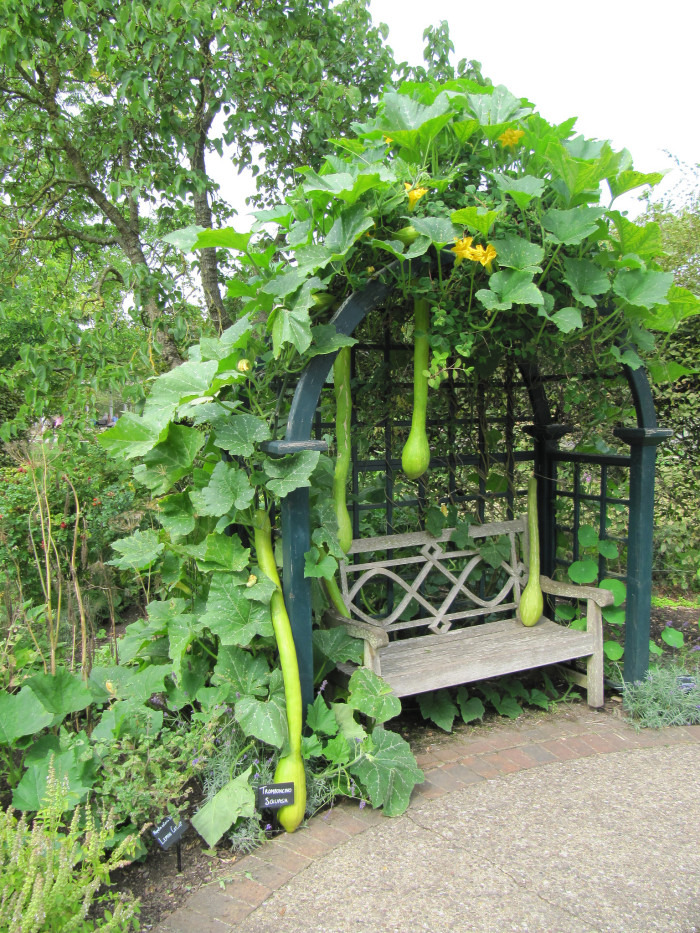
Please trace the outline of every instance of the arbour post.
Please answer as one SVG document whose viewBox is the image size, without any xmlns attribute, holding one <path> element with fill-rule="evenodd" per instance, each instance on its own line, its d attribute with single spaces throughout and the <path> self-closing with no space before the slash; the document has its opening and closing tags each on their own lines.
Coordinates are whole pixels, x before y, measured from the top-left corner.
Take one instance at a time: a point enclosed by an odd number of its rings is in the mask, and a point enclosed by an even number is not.
<svg viewBox="0 0 700 933">
<path fill-rule="evenodd" d="M 636 427 L 615 429 L 614 435 L 630 445 L 630 477 L 628 547 L 627 556 L 627 590 L 625 628 L 624 681 L 634 682 L 645 678 L 649 661 L 650 617 L 652 578 L 654 497 L 656 451 L 659 444 L 671 437 L 673 432 L 668 429 Z"/>
<path fill-rule="evenodd" d="M 538 506 L 540 533 L 541 571 L 544 576 L 553 577 L 556 565 L 556 531 L 555 498 L 557 474 L 556 460 L 552 455 L 557 451 L 559 439 L 571 431 L 571 426 L 551 423 L 526 426 L 523 430 L 535 440 L 534 453 L 534 471 L 538 481 Z"/>
</svg>

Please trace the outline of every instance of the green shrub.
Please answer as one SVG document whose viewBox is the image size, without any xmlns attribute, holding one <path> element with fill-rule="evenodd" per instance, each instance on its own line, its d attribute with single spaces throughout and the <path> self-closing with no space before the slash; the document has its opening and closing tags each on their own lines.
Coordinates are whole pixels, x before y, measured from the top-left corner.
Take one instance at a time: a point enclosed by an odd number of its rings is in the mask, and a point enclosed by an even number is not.
<svg viewBox="0 0 700 933">
<path fill-rule="evenodd" d="M 662 728 L 666 726 L 674 726 L 700 724 L 700 666 L 692 675 L 680 665 L 670 665 L 649 671 L 644 681 L 625 684 L 623 695 L 625 707 L 635 728 Z"/>
</svg>

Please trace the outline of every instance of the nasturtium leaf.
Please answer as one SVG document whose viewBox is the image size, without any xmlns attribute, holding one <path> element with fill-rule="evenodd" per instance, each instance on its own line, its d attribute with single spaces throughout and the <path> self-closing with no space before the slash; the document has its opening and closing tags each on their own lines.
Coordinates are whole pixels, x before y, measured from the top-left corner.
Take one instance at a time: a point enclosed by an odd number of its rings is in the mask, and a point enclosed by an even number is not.
<svg viewBox="0 0 700 933">
<path fill-rule="evenodd" d="M 626 597 L 626 589 L 625 585 L 622 581 L 615 579 L 605 579 L 598 584 L 599 588 L 608 590 L 612 592 L 614 597 L 614 606 L 620 606 L 624 601 Z"/>
<path fill-rule="evenodd" d="M 215 247 L 233 249 L 244 253 L 248 248 L 252 236 L 252 232 L 239 233 L 230 227 L 225 227 L 218 229 L 207 228 L 200 232 L 197 238 L 196 245 L 196 249 Z"/>
<path fill-rule="evenodd" d="M 458 709 L 447 690 L 439 690 L 420 694 L 418 698 L 419 708 L 424 719 L 430 719 L 446 732 L 451 732 Z"/>
<path fill-rule="evenodd" d="M 349 684 L 350 694 L 346 704 L 351 707 L 374 719 L 379 724 L 399 715 L 401 709 L 400 700 L 394 695 L 390 686 L 373 672 L 365 668 L 358 668 L 351 676 Z"/>
<path fill-rule="evenodd" d="M 46 710 L 62 719 L 69 714 L 86 709 L 93 700 L 91 692 L 81 678 L 64 669 L 58 669 L 56 674 L 40 673 L 33 676 L 26 683 L 40 701 Z"/>
<path fill-rule="evenodd" d="M 264 469 L 268 478 L 265 484 L 267 489 L 273 494 L 282 498 L 295 489 L 311 486 L 310 477 L 317 465 L 320 455 L 320 451 L 302 451 L 295 454 L 278 459 L 267 458 Z"/>
<path fill-rule="evenodd" d="M 596 580 L 598 573 L 598 566 L 596 561 L 589 559 L 572 562 L 568 569 L 568 575 L 573 582 L 577 584 L 590 584 Z"/>
<path fill-rule="evenodd" d="M 487 310 L 509 310 L 513 304 L 528 304 L 538 306 L 543 305 L 544 301 L 543 295 L 532 280 L 532 273 L 507 269 L 489 276 L 489 289 L 481 289 L 475 294 Z"/>
<path fill-rule="evenodd" d="M 466 688 L 462 686 L 457 690 L 457 700 L 462 718 L 465 723 L 469 723 L 477 719 L 482 720 L 485 714 L 485 708 L 483 702 L 477 697 L 470 696 Z"/>
<path fill-rule="evenodd" d="M 626 620 L 626 610 L 623 608 L 618 608 L 604 607 L 602 610 L 603 617 L 607 623 L 614 625 L 624 625 Z"/>
<path fill-rule="evenodd" d="M 168 423 L 180 404 L 192 398 L 204 396 L 217 370 L 217 364 L 214 360 L 206 362 L 186 362 L 158 377 L 154 382 L 144 408 L 143 415 L 144 421 L 162 428 Z"/>
<path fill-rule="evenodd" d="M 216 683 L 227 683 L 234 694 L 257 696 L 265 696 L 267 692 L 267 686 L 269 678 L 269 668 L 266 660 L 261 654 L 255 655 L 237 646 L 222 646 L 219 650 L 217 662 L 214 671 L 214 679 Z"/>
<path fill-rule="evenodd" d="M 659 647 L 653 640 L 649 640 L 649 648 L 650 654 L 657 656 L 664 654 L 663 648 Z"/>
<path fill-rule="evenodd" d="M 589 525 L 581 525 L 578 530 L 578 540 L 581 547 L 588 548 L 597 547 L 599 542 L 599 535 L 595 528 Z"/>
<path fill-rule="evenodd" d="M 606 640 L 603 645 L 603 650 L 607 659 L 613 661 L 618 661 L 624 656 L 624 648 L 618 642 L 611 640 Z"/>
<path fill-rule="evenodd" d="M 225 419 L 217 420 L 213 425 L 215 432 L 213 441 L 216 446 L 223 449 L 236 456 L 250 457 L 254 451 L 256 444 L 270 438 L 270 431 L 267 423 L 255 415 L 244 413 L 236 413 Z"/>
<path fill-rule="evenodd" d="M 662 640 L 671 647 L 676 648 L 682 648 L 684 644 L 684 636 L 682 632 L 671 627 L 665 627 L 661 634 Z"/>
<path fill-rule="evenodd" d="M 201 490 L 192 491 L 190 495 L 192 504 L 199 515 L 217 517 L 227 514 L 233 509 L 242 510 L 248 507 L 254 498 L 255 492 L 245 471 L 234 464 L 228 463 L 222 460 L 215 467 L 211 475 L 209 484 Z M 249 417 L 241 414 L 241 418 Z M 215 443 L 220 437 L 218 433 Z"/>
<path fill-rule="evenodd" d="M 163 241 L 172 245 L 184 252 L 192 252 L 196 247 L 197 239 L 200 233 L 207 229 L 198 225 L 191 225 L 177 230 L 162 237 Z"/>
<path fill-rule="evenodd" d="M 500 215 L 500 210 L 486 210 L 474 206 L 471 206 L 454 211 L 450 216 L 452 223 L 468 227 L 471 231 L 479 233 L 487 237 L 493 225 Z"/>
<path fill-rule="evenodd" d="M 445 217 L 423 217 L 413 219 L 413 225 L 418 233 L 430 238 L 431 242 L 440 247 L 448 243 L 452 243 L 461 236 L 462 230 Z"/>
<path fill-rule="evenodd" d="M 595 302 L 589 296 L 606 294 L 611 286 L 606 274 L 600 267 L 589 261 L 564 257 L 563 262 L 565 273 L 564 280 L 571 286 L 573 295 L 575 299 L 589 307 L 595 307 Z"/>
<path fill-rule="evenodd" d="M 542 216 L 542 224 L 554 242 L 569 245 L 576 245 L 598 230 L 598 223 L 604 212 L 603 208 L 580 206 L 567 210 L 551 209 Z"/>
<path fill-rule="evenodd" d="M 143 456 L 155 446 L 165 435 L 167 429 L 158 424 L 152 423 L 131 412 L 124 412 L 113 427 L 97 436 L 98 444 L 114 456 L 130 459 Z"/>
<path fill-rule="evenodd" d="M 673 273 L 666 273 L 658 271 L 636 269 L 638 270 L 621 270 L 617 275 L 613 284 L 613 291 L 629 304 L 650 309 L 657 305 L 667 303 L 667 295 L 673 283 Z"/>
<path fill-rule="evenodd" d="M 324 734 L 330 736 L 335 736 L 339 730 L 339 725 L 333 712 L 324 701 L 322 694 L 318 693 L 313 703 L 309 704 L 307 710 L 306 723 L 314 732 Z"/>
<path fill-rule="evenodd" d="M 569 333 L 584 326 L 581 312 L 578 308 L 572 307 L 566 307 L 558 310 L 549 318 L 562 333 Z"/>
<path fill-rule="evenodd" d="M 358 777 L 369 795 L 372 806 L 376 808 L 383 806 L 386 816 L 398 816 L 407 809 L 413 788 L 424 780 L 423 772 L 418 768 L 414 757 L 407 742 L 393 732 L 387 731 L 380 725 L 373 729 L 371 738 L 373 747 L 354 764 L 349 766 L 349 771 Z"/>
<path fill-rule="evenodd" d="M 122 569 L 142 571 L 150 568 L 164 549 L 164 544 L 159 541 L 158 533 L 152 530 L 141 531 L 137 530 L 131 536 L 113 541 L 111 546 L 120 556 L 107 563 Z"/>
<path fill-rule="evenodd" d="M 502 192 L 510 195 L 521 210 L 525 208 L 533 198 L 542 196 L 545 186 L 545 181 L 539 177 L 526 175 L 516 178 L 501 174 L 493 174 L 492 177 L 498 187 Z"/>
<path fill-rule="evenodd" d="M 244 772 L 224 785 L 191 819 L 192 825 L 205 840 L 210 847 L 214 846 L 228 830 L 240 817 L 249 818 L 255 814 L 255 792 L 248 782 L 252 771 L 252 766 Z"/>
<path fill-rule="evenodd" d="M 27 686 L 23 686 L 17 694 L 11 694 L 4 692 L 0 693 L 0 744 L 11 745 L 19 738 L 37 733 L 46 727 L 52 724 L 54 717 L 53 712 L 48 710 L 41 702 L 37 695 Z"/>
<path fill-rule="evenodd" d="M 164 497 L 158 501 L 158 509 L 157 516 L 160 523 L 165 530 L 172 538 L 183 537 L 190 533 L 195 527 L 194 511 L 187 492 L 183 492 Z"/>
<path fill-rule="evenodd" d="M 287 740 L 288 734 L 284 691 L 274 693 L 265 700 L 259 700 L 252 696 L 246 695 L 235 701 L 234 710 L 234 716 L 246 735 L 251 735 L 263 742 L 281 749 Z"/>
<path fill-rule="evenodd" d="M 617 545 L 612 541 L 606 539 L 598 542 L 598 550 L 601 555 L 608 560 L 615 560 L 619 555 Z"/>
<path fill-rule="evenodd" d="M 213 573 L 205 611 L 200 621 L 209 628 L 212 633 L 218 637 L 223 645 L 235 645 L 246 648 L 255 636 L 269 636 L 273 634 L 273 630 L 269 607 L 260 602 L 248 599 L 246 585 L 238 579 L 237 575 L 222 573 Z"/>
<path fill-rule="evenodd" d="M 501 239 L 493 239 L 492 244 L 497 254 L 496 259 L 499 266 L 533 274 L 542 270 L 540 265 L 544 257 L 544 249 L 537 244 L 532 243 L 521 237 L 510 235 Z"/>
</svg>

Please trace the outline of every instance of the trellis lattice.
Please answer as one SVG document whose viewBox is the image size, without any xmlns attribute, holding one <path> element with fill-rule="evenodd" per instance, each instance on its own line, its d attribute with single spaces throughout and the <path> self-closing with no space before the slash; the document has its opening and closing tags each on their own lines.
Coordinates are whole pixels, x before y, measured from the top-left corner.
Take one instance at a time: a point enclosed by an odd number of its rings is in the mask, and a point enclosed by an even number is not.
<svg viewBox="0 0 700 933">
<path fill-rule="evenodd" d="M 510 558 L 501 562 L 499 568 L 492 568 L 492 573 L 504 572 L 505 580 L 495 595 L 488 599 L 470 589 L 468 581 L 473 572 L 484 560 L 478 546 L 467 549 L 452 549 L 442 546 L 449 542 L 453 529 L 447 529 L 437 538 L 423 532 L 364 539 L 353 541 L 348 557 L 383 550 L 389 554 L 406 549 L 414 551 L 406 556 L 367 561 L 341 562 L 341 584 L 344 600 L 352 616 L 390 632 L 405 629 L 426 628 L 437 634 L 447 632 L 455 621 L 470 619 L 478 620 L 494 613 L 513 613 L 518 604 L 525 569 L 518 556 L 515 538 L 515 522 L 503 523 L 503 531 L 509 536 Z M 403 594 L 383 617 L 367 612 L 362 603 L 362 590 L 369 582 L 383 578 L 403 590 Z M 435 582 L 435 575 L 450 587 L 439 601 L 432 602 L 422 591 L 427 581 Z M 403 621 L 401 616 L 414 599 L 426 614 Z M 418 570 L 411 580 L 396 571 L 413 565 Z M 459 601 L 468 603 L 469 608 L 455 608 Z M 464 562 L 459 570 L 450 566 L 456 561 Z"/>
</svg>

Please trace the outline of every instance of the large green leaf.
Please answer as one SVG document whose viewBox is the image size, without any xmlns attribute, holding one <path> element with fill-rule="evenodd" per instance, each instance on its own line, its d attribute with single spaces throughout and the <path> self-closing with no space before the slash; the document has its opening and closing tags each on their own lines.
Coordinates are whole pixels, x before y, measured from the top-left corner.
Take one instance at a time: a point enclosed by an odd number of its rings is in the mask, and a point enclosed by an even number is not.
<svg viewBox="0 0 700 933">
<path fill-rule="evenodd" d="M 341 258 L 346 255 L 360 236 L 374 225 L 374 219 L 363 206 L 358 204 L 342 211 L 332 226 L 324 241 L 325 248 L 331 252 L 334 258 Z"/>
<path fill-rule="evenodd" d="M 221 516 L 227 514 L 233 509 L 242 510 L 248 507 L 254 498 L 255 492 L 245 471 L 234 464 L 230 464 L 220 460 L 214 468 L 208 485 L 202 489 L 191 493 L 191 500 L 198 514 L 205 516 Z M 253 417 L 242 415 L 239 418 Z"/>
<path fill-rule="evenodd" d="M 97 437 L 97 442 L 112 455 L 130 459 L 143 456 L 149 451 L 165 436 L 166 428 L 146 421 L 139 416 L 131 412 L 124 412 L 114 426 Z"/>
<path fill-rule="evenodd" d="M 544 229 L 548 231 L 552 240 L 556 243 L 568 245 L 576 245 L 598 230 L 598 223 L 604 212 L 603 208 L 580 206 L 567 210 L 551 209 L 543 215 L 542 222 Z"/>
<path fill-rule="evenodd" d="M 325 355 L 346 346 L 353 346 L 358 342 L 355 338 L 338 333 L 334 324 L 328 324 L 326 325 L 317 325 L 311 329 L 312 338 L 312 342 L 309 349 L 308 356 Z"/>
<path fill-rule="evenodd" d="M 54 718 L 53 713 L 47 710 L 33 691 L 27 686 L 23 686 L 17 694 L 0 693 L 0 743 L 10 745 L 23 736 L 37 733 L 52 723 Z"/>
<path fill-rule="evenodd" d="M 658 271 L 637 269 L 638 270 L 621 270 L 617 275 L 613 284 L 613 291 L 629 304 L 650 309 L 658 305 L 667 303 L 667 295 L 673 283 L 673 273 L 666 273 Z"/>
<path fill-rule="evenodd" d="M 403 261 L 424 255 L 430 247 L 432 242 L 429 236 L 419 236 L 404 252 L 404 245 L 400 240 L 392 239 L 388 240 L 372 239 L 369 244 L 374 247 L 385 251 Z"/>
<path fill-rule="evenodd" d="M 493 225 L 501 214 L 501 210 L 487 210 L 474 206 L 470 206 L 453 212 L 450 216 L 451 223 L 462 225 L 467 227 L 472 231 L 479 233 L 487 237 Z"/>
<path fill-rule="evenodd" d="M 544 257 L 544 248 L 521 237 L 510 235 L 500 239 L 493 240 L 492 244 L 497 254 L 496 259 L 499 266 L 533 274 L 542 271 L 540 264 Z"/>
<path fill-rule="evenodd" d="M 162 237 L 163 241 L 172 245 L 184 252 L 190 252 L 194 250 L 199 234 L 207 228 L 195 224 L 187 227 L 178 229 Z"/>
<path fill-rule="evenodd" d="M 532 280 L 532 273 L 507 269 L 491 275 L 489 279 L 489 289 L 481 289 L 477 291 L 476 296 L 482 303 L 487 310 L 509 310 L 513 304 L 529 304 L 539 306 L 543 305 L 544 301 L 542 294 Z"/>
<path fill-rule="evenodd" d="M 160 664 L 151 664 L 140 670 L 135 667 L 116 665 L 104 667 L 95 666 L 90 675 L 90 681 L 107 695 L 127 698 L 131 701 L 146 702 L 152 695 L 164 691 L 164 679 L 171 671 L 170 665 Z"/>
<path fill-rule="evenodd" d="M 618 211 L 609 211 L 608 216 L 612 219 L 617 231 L 620 244 L 620 255 L 634 254 L 644 259 L 655 259 L 664 254 L 660 225 L 655 222 L 649 222 L 643 225 L 639 225 L 630 220 Z"/>
<path fill-rule="evenodd" d="M 284 345 L 288 343 L 292 344 L 301 354 L 310 346 L 312 339 L 309 309 L 313 303 L 308 282 L 292 299 L 288 299 L 284 307 L 275 308 L 271 317 L 272 325 L 273 351 L 276 360 Z"/>
<path fill-rule="evenodd" d="M 92 695 L 84 682 L 77 676 L 64 669 L 59 669 L 56 674 L 40 673 L 35 675 L 26 682 L 47 711 L 51 712 L 59 721 L 69 714 L 86 709 L 92 703 Z"/>
<path fill-rule="evenodd" d="M 311 486 L 310 477 L 317 465 L 320 455 L 319 451 L 303 451 L 277 460 L 269 458 L 265 464 L 265 472 L 269 478 L 265 484 L 269 491 L 282 498 L 295 489 Z"/>
<path fill-rule="evenodd" d="M 158 519 L 165 530 L 172 538 L 183 537 L 189 534 L 195 527 L 194 511 L 187 492 L 183 492 L 164 497 L 158 501 Z"/>
<path fill-rule="evenodd" d="M 344 703 L 331 703 L 330 705 L 339 727 L 341 733 L 349 743 L 353 744 L 358 741 L 363 741 L 367 734 L 364 728 L 355 720 L 355 711 Z"/>
<path fill-rule="evenodd" d="M 644 325 L 650 329 L 670 333 L 685 319 L 700 314 L 700 300 L 687 289 L 672 285 L 667 296 L 667 304 L 655 306 L 651 313 L 645 315 Z"/>
<path fill-rule="evenodd" d="M 468 100 L 471 111 L 482 126 L 487 126 L 491 124 L 500 124 L 515 120 L 531 112 L 532 107 L 522 106 L 521 100 L 517 98 L 502 84 L 493 89 L 493 93 L 473 94 L 468 95 Z"/>
<path fill-rule="evenodd" d="M 606 274 L 601 268 L 588 260 L 581 260 L 565 257 L 563 261 L 565 272 L 564 280 L 571 286 L 573 298 L 591 309 L 596 306 L 595 301 L 589 296 L 605 294 L 610 289 L 610 283 Z"/>
<path fill-rule="evenodd" d="M 151 490 L 155 495 L 165 494 L 179 480 L 190 472 L 196 455 L 205 443 L 205 435 L 197 429 L 171 423 L 169 428 L 167 438 L 146 454 L 143 463 L 134 469 L 134 478 Z"/>
<path fill-rule="evenodd" d="M 217 247 L 233 249 L 243 252 L 247 251 L 252 234 L 251 232 L 240 233 L 229 227 L 217 229 L 208 228 L 200 232 L 197 237 L 196 246 L 197 249 L 212 247 Z"/>
<path fill-rule="evenodd" d="M 417 130 L 426 123 L 444 115 L 449 108 L 449 100 L 446 94 L 439 94 L 432 103 L 427 106 L 407 95 L 390 91 L 383 97 L 382 125 L 387 132 L 398 130 Z"/>
<path fill-rule="evenodd" d="M 53 766 L 56 779 L 61 784 L 68 785 L 64 800 L 64 810 L 71 810 L 86 797 L 94 782 L 94 769 L 91 758 L 84 760 L 78 747 L 71 747 L 58 753 L 50 753 L 41 761 L 30 764 L 13 794 L 12 806 L 21 811 L 37 811 L 45 801 L 49 768 Z"/>
<path fill-rule="evenodd" d="M 533 198 L 542 196 L 545 186 L 544 180 L 538 177 L 527 175 L 516 178 L 500 174 L 492 174 L 493 179 L 498 187 L 502 192 L 510 195 L 522 211 Z"/>
<path fill-rule="evenodd" d="M 558 310 L 553 314 L 549 318 L 561 332 L 567 334 L 575 330 L 583 328 L 583 320 L 581 312 L 577 307 L 565 307 Z"/>
<path fill-rule="evenodd" d="M 218 660 L 214 670 L 214 676 L 216 683 L 227 683 L 235 694 L 259 696 L 265 696 L 267 692 L 267 686 L 269 678 L 269 667 L 263 655 L 255 655 L 237 646 L 223 646 L 219 649 Z"/>
<path fill-rule="evenodd" d="M 234 715 L 246 735 L 251 735 L 263 742 L 276 748 L 281 748 L 287 740 L 288 734 L 284 691 L 276 691 L 265 700 L 259 700 L 251 696 L 243 696 L 235 702 Z"/>
<path fill-rule="evenodd" d="M 218 447 L 226 450 L 235 456 L 250 457 L 254 451 L 256 444 L 270 438 L 270 431 L 267 423 L 254 415 L 243 413 L 241 414 L 233 414 L 226 420 L 217 420 L 213 426 L 215 430 L 214 444 Z"/>
<path fill-rule="evenodd" d="M 309 704 L 307 709 L 306 722 L 307 726 L 316 733 L 321 733 L 328 736 L 335 736 L 339 730 L 339 726 L 333 711 L 325 702 L 321 693 L 318 693 L 313 703 Z"/>
<path fill-rule="evenodd" d="M 646 185 L 653 186 L 663 181 L 664 173 L 642 173 L 635 170 L 627 170 L 608 178 L 607 180 L 614 198 L 618 197 L 622 194 L 639 187 Z"/>
<path fill-rule="evenodd" d="M 451 732 L 458 709 L 446 689 L 419 694 L 418 701 L 421 713 L 424 719 L 430 719 L 446 732 Z"/>
<path fill-rule="evenodd" d="M 210 847 L 214 846 L 234 823 L 241 817 L 248 818 L 253 817 L 255 810 L 255 793 L 249 782 L 252 766 L 243 773 L 226 784 L 192 817 L 191 822 Z"/>
<path fill-rule="evenodd" d="M 256 635 L 269 636 L 273 635 L 273 629 L 269 607 L 259 602 L 246 598 L 246 587 L 234 574 L 213 573 L 205 611 L 201 620 L 220 640 L 223 645 L 235 645 L 246 648 Z"/>
<path fill-rule="evenodd" d="M 393 732 L 386 731 L 382 726 L 377 726 L 372 733 L 372 748 L 356 763 L 349 767 L 350 772 L 357 776 L 368 793 L 373 807 L 383 806 L 385 814 L 389 816 L 398 816 L 407 809 L 413 788 L 424 780 L 423 772 L 418 768 L 414 757 L 407 742 Z"/>
<path fill-rule="evenodd" d="M 351 676 L 349 685 L 350 693 L 346 704 L 375 720 L 377 724 L 382 723 L 398 715 L 401 710 L 400 700 L 394 695 L 390 686 L 373 672 L 365 668 L 358 668 Z"/>
<path fill-rule="evenodd" d="M 116 566 L 121 569 L 142 571 L 150 568 L 164 549 L 164 544 L 159 541 L 158 532 L 151 530 L 142 531 L 138 530 L 130 536 L 112 542 L 112 547 L 120 556 L 108 562 L 111 566 Z"/>
<path fill-rule="evenodd" d="M 207 536 L 204 540 L 197 545 L 191 545 L 182 549 L 196 559 L 198 568 L 203 572 L 223 570 L 237 572 L 246 569 L 249 563 L 250 549 L 243 547 L 240 537 L 236 534 L 229 535 L 215 531 Z"/>
<path fill-rule="evenodd" d="M 419 233 L 430 238 L 431 242 L 441 247 L 448 243 L 452 243 L 461 236 L 461 231 L 458 227 L 445 217 L 423 217 L 413 219 L 413 226 Z"/>
<path fill-rule="evenodd" d="M 204 396 L 218 368 L 216 360 L 207 362 L 186 362 L 158 377 L 153 384 L 145 405 L 143 415 L 144 421 L 161 428 L 168 423 L 180 404 L 194 398 Z"/>
<path fill-rule="evenodd" d="M 244 315 L 228 328 L 217 338 L 202 338 L 200 342 L 200 349 L 203 358 L 207 360 L 223 360 L 230 356 L 233 350 L 247 346 L 253 325 L 248 315 Z"/>
</svg>

